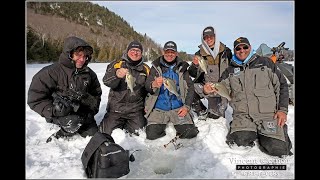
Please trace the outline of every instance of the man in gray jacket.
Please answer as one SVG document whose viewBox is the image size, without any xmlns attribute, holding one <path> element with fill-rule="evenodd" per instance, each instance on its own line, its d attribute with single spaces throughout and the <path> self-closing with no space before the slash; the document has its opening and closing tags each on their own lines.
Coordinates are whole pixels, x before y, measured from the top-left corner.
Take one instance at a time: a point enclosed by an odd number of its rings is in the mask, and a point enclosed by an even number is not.
<svg viewBox="0 0 320 180">
<path fill-rule="evenodd" d="M 232 98 L 230 104 L 233 109 L 233 119 L 230 124 L 230 130 L 227 136 L 227 142 L 230 146 L 235 143 L 239 146 L 254 146 L 254 141 L 258 138 L 259 148 L 264 152 L 273 156 L 291 155 L 290 150 L 292 146 L 291 142 L 288 136 L 286 121 L 287 121 L 288 103 L 289 94 L 288 93 L 288 86 L 285 78 L 272 61 L 266 57 L 259 57 L 252 48 L 247 38 L 243 37 L 239 37 L 234 42 L 234 54 L 230 65 L 223 73 L 219 81 L 226 86 Z M 204 93 L 208 94 L 218 92 L 214 87 L 204 87 Z"/>
</svg>

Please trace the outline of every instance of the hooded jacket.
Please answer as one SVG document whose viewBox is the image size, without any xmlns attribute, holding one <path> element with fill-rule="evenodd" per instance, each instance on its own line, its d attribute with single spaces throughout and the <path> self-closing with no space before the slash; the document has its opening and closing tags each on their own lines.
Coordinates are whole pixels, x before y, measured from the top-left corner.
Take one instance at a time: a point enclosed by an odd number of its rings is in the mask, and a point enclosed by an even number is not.
<svg viewBox="0 0 320 180">
<path fill-rule="evenodd" d="M 214 73 L 214 76 L 220 76 L 213 78 L 218 80 L 222 73 L 228 66 L 230 62 L 230 60 L 232 56 L 231 50 L 227 47 L 221 42 L 220 41 L 220 45 L 218 54 L 214 60 L 211 54 L 206 53 L 206 52 L 200 44 L 199 46 L 200 50 L 199 50 L 194 54 L 200 56 L 201 56 L 206 60 L 208 65 L 218 65 L 219 71 L 220 72 L 210 72 L 210 70 L 208 71 L 208 75 L 209 77 L 211 73 Z M 196 83 L 205 83 L 206 81 L 204 77 L 204 72 L 198 70 L 200 69 L 199 65 L 196 65 L 192 63 L 189 68 L 188 70 L 190 74 L 190 76 L 195 78 L 194 81 Z"/>
<path fill-rule="evenodd" d="M 231 98 L 230 104 L 233 110 L 234 115 L 239 114 L 248 114 L 252 117 L 261 117 L 267 115 L 273 115 L 277 111 L 288 112 L 288 104 L 289 100 L 288 87 L 286 80 L 282 73 L 278 70 L 276 65 L 266 57 L 261 57 L 254 53 L 247 62 L 241 65 L 232 60 L 229 67 L 224 71 L 219 81 L 225 85 L 229 91 Z"/>
<path fill-rule="evenodd" d="M 132 65 L 132 64 L 128 58 L 127 53 L 124 53 L 120 60 L 112 61 L 107 67 L 106 73 L 103 78 L 103 82 L 106 86 L 110 87 L 110 89 L 108 97 L 107 112 L 116 112 L 125 114 L 128 113 L 140 111 L 143 111 L 144 107 L 145 98 L 147 93 L 144 84 L 149 73 L 150 69 L 148 65 L 143 62 L 143 58 L 140 63 L 136 65 Z M 133 90 L 134 93 L 131 92 L 127 85 L 125 78 L 119 78 L 115 75 L 118 68 L 128 68 L 130 72 L 135 79 Z"/>
<path fill-rule="evenodd" d="M 91 59 L 90 55 L 82 68 L 78 69 L 75 65 L 74 61 L 70 57 L 70 53 L 78 47 L 81 46 L 86 47 L 92 51 L 92 47 L 82 39 L 75 37 L 68 37 L 64 43 L 63 52 L 60 54 L 59 61 L 43 68 L 37 73 L 36 73 L 32 79 L 28 93 L 28 98 L 27 103 L 30 107 L 33 110 L 42 116 L 45 117 L 48 122 L 52 122 L 51 117 L 53 117 L 53 101 L 52 92 L 62 92 L 67 89 L 71 89 L 92 95 L 97 101 L 96 107 L 92 110 L 80 104 L 80 108 L 76 113 L 84 115 L 90 114 L 94 115 L 98 112 L 101 99 L 102 90 L 96 74 L 93 70 L 86 66 Z"/>
</svg>

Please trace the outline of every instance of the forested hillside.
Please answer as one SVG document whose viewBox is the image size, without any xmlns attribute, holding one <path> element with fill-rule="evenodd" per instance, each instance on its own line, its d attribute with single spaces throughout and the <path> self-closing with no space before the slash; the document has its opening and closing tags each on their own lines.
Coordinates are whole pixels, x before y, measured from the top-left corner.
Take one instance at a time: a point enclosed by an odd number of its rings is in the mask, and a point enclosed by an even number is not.
<svg viewBox="0 0 320 180">
<path fill-rule="evenodd" d="M 90 2 L 27 2 L 27 16 L 26 20 L 27 30 L 27 63 L 36 62 L 51 62 L 57 60 L 62 50 L 63 41 L 66 37 L 74 35 L 84 39 L 94 47 L 93 61 L 98 62 L 109 62 L 120 57 L 123 52 L 126 48 L 129 42 L 133 40 L 138 40 L 143 44 L 144 50 L 143 57 L 144 55 L 145 60 L 152 60 L 161 54 L 161 46 L 155 42 L 146 34 L 141 34 L 135 31 L 133 27 L 121 17 L 105 8 Z M 191 60 L 185 52 L 179 52 L 179 56 L 185 59 Z"/>
</svg>

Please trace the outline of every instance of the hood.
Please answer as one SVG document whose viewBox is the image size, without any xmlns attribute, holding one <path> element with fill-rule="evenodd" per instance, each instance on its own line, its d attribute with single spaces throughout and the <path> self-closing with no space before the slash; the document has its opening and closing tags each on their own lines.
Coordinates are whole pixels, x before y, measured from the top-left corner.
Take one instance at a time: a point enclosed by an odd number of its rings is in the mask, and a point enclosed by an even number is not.
<svg viewBox="0 0 320 180">
<path fill-rule="evenodd" d="M 212 55 L 207 51 L 205 50 L 202 44 L 198 45 L 198 46 L 200 49 L 200 54 L 204 56 L 207 56 Z M 226 49 L 226 45 L 221 42 L 220 41 L 219 52 L 217 53 L 221 53 L 222 52 Z"/>
<path fill-rule="evenodd" d="M 72 61 L 70 57 L 70 53 L 73 49 L 74 50 L 80 46 L 86 47 L 90 48 L 93 53 L 93 49 L 87 42 L 77 37 L 74 36 L 66 38 L 64 43 L 63 52 L 60 54 L 59 61 L 61 63 L 67 67 L 71 68 L 75 68 L 75 66 L 74 61 Z M 82 68 L 86 67 L 89 62 L 92 58 L 92 56 L 89 56 L 87 61 L 85 63 Z"/>
</svg>

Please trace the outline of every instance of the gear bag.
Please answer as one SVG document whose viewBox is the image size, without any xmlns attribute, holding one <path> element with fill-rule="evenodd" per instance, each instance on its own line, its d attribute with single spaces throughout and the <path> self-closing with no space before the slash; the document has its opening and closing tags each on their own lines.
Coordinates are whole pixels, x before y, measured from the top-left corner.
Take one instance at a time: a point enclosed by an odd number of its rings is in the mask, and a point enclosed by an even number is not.
<svg viewBox="0 0 320 180">
<path fill-rule="evenodd" d="M 116 144 L 111 136 L 107 134 L 99 132 L 96 132 L 94 136 L 90 140 L 83 152 L 81 158 L 86 174 L 88 178 L 118 178 L 127 174 L 130 172 L 129 165 L 129 151 L 123 149 L 120 145 Z"/>
</svg>

